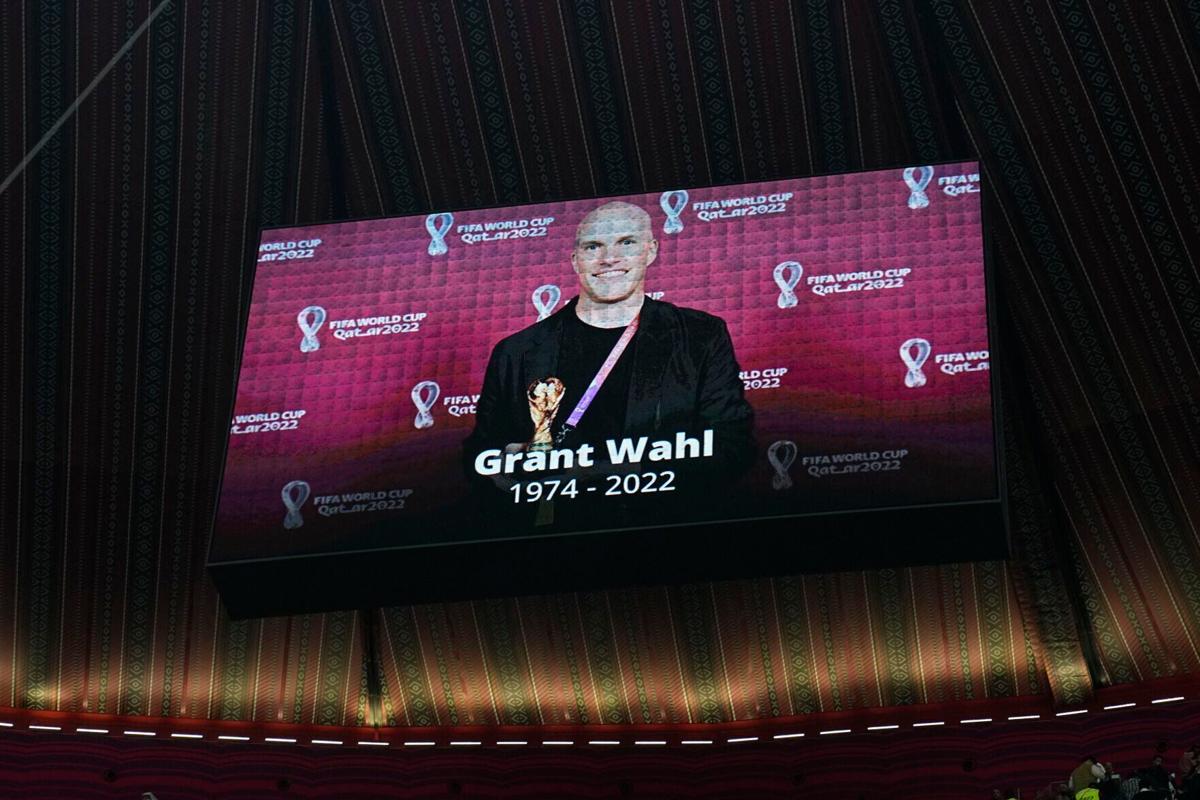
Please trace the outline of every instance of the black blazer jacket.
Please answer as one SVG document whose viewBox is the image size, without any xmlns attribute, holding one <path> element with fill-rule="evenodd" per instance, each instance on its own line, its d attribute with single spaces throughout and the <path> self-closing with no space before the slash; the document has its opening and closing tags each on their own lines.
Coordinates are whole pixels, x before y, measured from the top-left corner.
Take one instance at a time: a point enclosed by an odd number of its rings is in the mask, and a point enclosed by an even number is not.
<svg viewBox="0 0 1200 800">
<path fill-rule="evenodd" d="M 622 358 L 633 358 L 624 435 L 672 438 L 679 430 L 695 435 L 710 427 L 714 432 L 714 458 L 704 460 L 704 474 L 727 481 L 742 474 L 754 460 L 753 411 L 745 398 L 730 336 L 723 320 L 705 312 L 680 307 L 646 297 L 636 338 Z M 475 428 L 464 444 L 465 467 L 472 474 L 475 455 L 487 449 L 503 449 L 507 444 L 530 441 L 534 431 L 528 408 L 527 388 L 533 381 L 557 374 L 566 314 L 575 314 L 576 297 L 550 317 L 500 341 L 491 354 L 477 408 Z M 559 416 L 570 414 L 570 409 L 559 407 Z"/>
</svg>

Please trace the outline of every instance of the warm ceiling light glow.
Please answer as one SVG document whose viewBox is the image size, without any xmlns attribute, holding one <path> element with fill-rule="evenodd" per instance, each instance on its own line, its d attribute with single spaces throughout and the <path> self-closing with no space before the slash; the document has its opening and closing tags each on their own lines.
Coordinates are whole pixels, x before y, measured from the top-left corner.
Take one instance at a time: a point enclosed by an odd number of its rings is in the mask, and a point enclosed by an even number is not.
<svg viewBox="0 0 1200 800">
<path fill-rule="evenodd" d="M 1169 697 L 1156 699 L 1152 700 L 1152 704 L 1156 704 L 1172 702 L 1181 701 L 1185 699 L 1184 696 L 1175 696 Z"/>
<path fill-rule="evenodd" d="M 1103 710 L 1113 710 L 1131 707 L 1136 706 L 1136 702 L 1127 702 L 1110 705 L 1103 706 Z"/>
</svg>

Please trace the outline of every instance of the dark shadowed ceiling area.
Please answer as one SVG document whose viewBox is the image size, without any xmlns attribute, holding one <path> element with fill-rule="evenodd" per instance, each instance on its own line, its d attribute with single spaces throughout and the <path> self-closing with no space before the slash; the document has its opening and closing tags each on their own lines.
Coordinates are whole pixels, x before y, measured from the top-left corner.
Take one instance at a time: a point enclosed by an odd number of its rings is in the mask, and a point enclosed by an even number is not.
<svg viewBox="0 0 1200 800">
<path fill-rule="evenodd" d="M 1078 704 L 1103 686 L 1200 671 L 1200 141 L 1200 1 L 966 0 L 635 0 L 400 2 L 377 0 L 174 0 L 0 199 L 0 707 L 339 725 L 620 724 L 722 722 L 879 706 L 1032 695 Z M 773 178 L 971 157 L 984 160 L 999 312 L 995 370 L 1002 389 L 1014 560 L 820 575 L 691 585 L 490 600 L 236 622 L 228 620 L 203 567 L 230 411 L 241 321 L 258 227 Z M 92 2 L 8 2 L 0 16 L 0 173 L 7 175 L 153 10 L 149 0 Z"/>
</svg>

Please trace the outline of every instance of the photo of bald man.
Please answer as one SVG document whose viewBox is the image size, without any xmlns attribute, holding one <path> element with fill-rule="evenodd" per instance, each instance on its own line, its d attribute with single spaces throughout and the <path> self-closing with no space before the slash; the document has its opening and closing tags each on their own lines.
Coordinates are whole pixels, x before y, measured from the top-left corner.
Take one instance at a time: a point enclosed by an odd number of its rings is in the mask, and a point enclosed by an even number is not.
<svg viewBox="0 0 1200 800">
<path fill-rule="evenodd" d="M 645 294 L 646 277 L 660 252 L 649 213 L 629 202 L 609 201 L 592 210 L 579 222 L 569 260 L 578 281 L 578 294 L 554 314 L 500 341 L 493 349 L 484 378 L 473 431 L 463 445 L 467 465 L 482 451 L 495 448 L 511 453 L 556 447 L 572 447 L 628 437 L 666 438 L 712 431 L 713 455 L 702 464 L 705 475 L 725 482 L 742 474 L 754 460 L 753 412 L 747 400 L 726 322 L 714 315 L 652 299 Z"/>
</svg>

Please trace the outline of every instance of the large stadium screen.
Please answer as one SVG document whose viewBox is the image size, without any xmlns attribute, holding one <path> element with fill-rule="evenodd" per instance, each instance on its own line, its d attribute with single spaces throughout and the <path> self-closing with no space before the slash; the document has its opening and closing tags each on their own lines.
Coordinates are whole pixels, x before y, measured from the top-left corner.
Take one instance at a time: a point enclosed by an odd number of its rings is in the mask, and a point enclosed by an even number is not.
<svg viewBox="0 0 1200 800">
<path fill-rule="evenodd" d="M 902 519 L 909 553 L 935 542 L 942 560 L 972 555 L 988 526 L 949 531 L 936 512 L 948 506 L 999 508 L 979 166 L 972 162 L 267 230 L 261 236 L 210 561 L 219 566 L 302 557 L 311 571 L 322 555 L 359 553 L 411 575 L 455 565 L 435 591 L 388 586 L 362 590 L 374 600 L 472 594 L 472 553 L 537 561 L 539 541 L 575 542 L 550 552 L 561 562 L 592 536 L 631 558 L 664 545 L 719 547 L 721 539 L 760 549 L 783 541 L 791 557 L 771 561 L 777 570 L 796 572 L 829 567 L 830 536 L 852 553 L 898 531 L 879 510 L 924 509 Z M 855 513 L 856 524 L 833 525 L 839 513 Z M 445 547 L 453 559 L 425 562 Z M 630 579 L 654 579 L 651 568 Z"/>
</svg>

